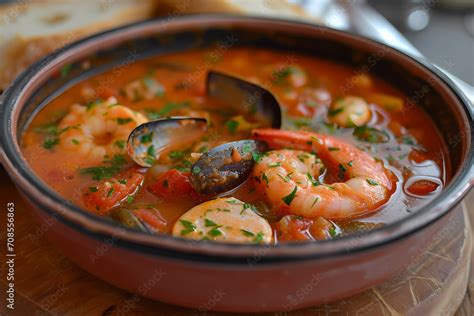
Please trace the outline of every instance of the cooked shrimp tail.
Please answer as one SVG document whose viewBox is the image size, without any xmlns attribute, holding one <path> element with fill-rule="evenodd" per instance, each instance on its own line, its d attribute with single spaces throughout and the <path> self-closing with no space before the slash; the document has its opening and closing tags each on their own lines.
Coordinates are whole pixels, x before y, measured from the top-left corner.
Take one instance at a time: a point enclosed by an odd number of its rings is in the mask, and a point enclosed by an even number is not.
<svg viewBox="0 0 474 316">
<path fill-rule="evenodd" d="M 266 142 L 272 148 L 277 150 L 271 151 L 256 164 L 253 171 L 255 176 L 260 179 L 260 186 L 271 203 L 287 213 L 314 218 L 320 216 L 337 219 L 358 216 L 375 210 L 389 199 L 392 193 L 393 179 L 389 171 L 384 168 L 383 164 L 356 147 L 334 137 L 315 133 L 290 131 L 271 129 L 255 129 L 253 133 L 253 138 Z M 325 184 L 318 180 L 320 167 L 314 167 L 318 162 L 314 159 L 308 163 L 302 156 L 301 151 L 311 154 L 315 152 L 329 172 L 329 177 L 337 181 Z"/>
</svg>

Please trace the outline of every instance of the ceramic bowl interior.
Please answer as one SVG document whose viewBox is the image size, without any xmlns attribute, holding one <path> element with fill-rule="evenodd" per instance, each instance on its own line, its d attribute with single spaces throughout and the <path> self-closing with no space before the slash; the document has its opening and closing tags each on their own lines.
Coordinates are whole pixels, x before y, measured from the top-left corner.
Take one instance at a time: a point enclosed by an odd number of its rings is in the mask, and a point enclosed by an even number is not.
<svg viewBox="0 0 474 316">
<path fill-rule="evenodd" d="M 36 113 L 64 90 L 96 74 L 111 70 L 118 75 L 124 75 L 129 64 L 148 57 L 202 48 L 212 48 L 217 51 L 239 46 L 258 47 L 284 51 L 290 56 L 295 52 L 332 60 L 364 71 L 362 67 L 402 90 L 408 97 L 408 106 L 422 106 L 436 123 L 445 141 L 444 151 L 449 157 L 449 168 L 451 176 L 444 192 L 425 206 L 402 219 L 357 238 L 341 239 L 318 243 L 317 247 L 310 243 L 278 245 L 267 253 L 268 258 L 298 257 L 304 255 L 324 256 L 346 251 L 348 241 L 353 251 L 375 246 L 400 238 L 417 230 L 435 220 L 450 210 L 468 190 L 469 169 L 473 162 L 472 138 L 473 134 L 473 124 L 468 102 L 450 80 L 424 60 L 415 59 L 383 45 L 335 30 L 297 23 L 248 18 L 203 16 L 177 19 L 173 21 L 152 21 L 130 26 L 100 34 L 73 44 L 51 55 L 25 72 L 4 95 L 4 106 L 1 111 L 2 127 L 2 140 L 6 165 L 16 169 L 21 180 L 19 186 L 29 194 L 29 190 L 35 190 L 45 197 L 44 207 L 54 214 L 59 206 L 62 210 L 60 218 L 88 234 L 92 230 L 105 236 L 117 227 L 107 219 L 96 217 L 62 199 L 35 176 L 25 163 L 18 145 L 21 134 Z M 123 239 L 149 247 L 158 246 L 163 249 L 186 251 L 201 256 L 247 256 L 254 246 L 237 245 L 193 244 L 191 249 L 188 242 L 169 236 L 145 236 L 139 232 L 123 232 Z M 58 75 L 59 68 L 72 63 L 72 70 L 66 78 Z M 86 60 L 92 65 L 89 69 L 79 66 Z"/>
</svg>

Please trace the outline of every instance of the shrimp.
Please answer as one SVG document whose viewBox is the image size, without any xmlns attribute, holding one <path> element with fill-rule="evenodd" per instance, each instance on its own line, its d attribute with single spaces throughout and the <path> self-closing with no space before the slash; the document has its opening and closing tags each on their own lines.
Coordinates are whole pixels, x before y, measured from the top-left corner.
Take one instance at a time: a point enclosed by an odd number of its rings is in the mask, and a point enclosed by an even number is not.
<svg viewBox="0 0 474 316">
<path fill-rule="evenodd" d="M 269 244 L 272 240 L 272 229 L 267 220 L 257 214 L 253 205 L 241 201 L 232 197 L 226 198 L 219 198 L 205 202 L 194 207 L 181 216 L 173 227 L 173 235 L 186 238 L 198 240 L 210 240 L 241 243 L 262 243 Z"/>
<path fill-rule="evenodd" d="M 334 123 L 341 127 L 346 127 L 361 126 L 367 123 L 370 119 L 371 115 L 369 107 L 366 101 L 362 98 L 354 96 L 347 96 L 338 99 L 332 104 L 329 110 L 328 115 L 329 120 Z"/>
<path fill-rule="evenodd" d="M 290 131 L 271 129 L 255 129 L 253 133 L 253 138 L 267 142 L 271 148 L 294 148 L 299 150 L 272 150 L 258 160 L 254 166 L 253 173 L 254 177 L 259 180 L 257 185 L 264 193 L 268 201 L 277 209 L 285 213 L 312 218 L 320 216 L 331 219 L 340 219 L 359 216 L 375 210 L 389 199 L 394 185 L 393 175 L 378 162 L 366 153 L 347 143 L 334 137 L 313 133 L 298 131 Z M 320 173 L 320 164 L 308 153 L 309 158 L 302 159 L 301 150 L 308 152 L 315 152 L 327 168 L 330 175 L 336 174 L 339 181 L 329 185 L 317 180 Z"/>
<path fill-rule="evenodd" d="M 91 103 L 87 106 L 76 104 L 72 105 L 67 115 L 59 122 L 59 128 L 61 132 L 59 136 L 59 145 L 65 150 L 72 152 L 76 152 L 81 157 L 89 159 L 95 162 L 101 162 L 106 155 L 111 156 L 122 151 L 130 133 L 134 128 L 143 123 L 148 121 L 143 115 L 117 103 L 116 98 L 111 97 L 104 102 L 97 102 Z"/>
</svg>

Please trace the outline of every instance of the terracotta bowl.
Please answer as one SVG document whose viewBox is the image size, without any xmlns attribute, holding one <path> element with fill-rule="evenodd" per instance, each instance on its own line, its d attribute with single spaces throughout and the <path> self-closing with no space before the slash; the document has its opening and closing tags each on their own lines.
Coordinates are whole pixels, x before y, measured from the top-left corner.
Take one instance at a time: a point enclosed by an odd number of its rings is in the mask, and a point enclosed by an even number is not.
<svg viewBox="0 0 474 316">
<path fill-rule="evenodd" d="M 85 270 L 116 286 L 156 300 L 199 309 L 236 312 L 285 311 L 311 306 L 347 297 L 380 283 L 404 267 L 426 244 L 435 232 L 450 219 L 451 212 L 473 185 L 473 110 L 465 96 L 449 79 L 425 60 L 414 58 L 381 44 L 343 32 L 307 24 L 258 18 L 209 15 L 154 20 L 119 28 L 84 39 L 48 56 L 23 73 L 3 95 L 0 117 L 1 160 L 10 176 L 31 206 L 31 211 L 46 229 L 46 235 L 56 247 Z M 370 72 L 385 79 L 405 92 L 411 104 L 424 107 L 442 132 L 450 160 L 452 175 L 443 192 L 424 206 L 412 212 L 402 219 L 370 232 L 328 241 L 281 244 L 275 246 L 241 245 L 189 241 L 167 235 L 154 236 L 121 228 L 109 220 L 95 216 L 63 199 L 37 177 L 26 163 L 22 154 L 19 138 L 32 116 L 53 98 L 72 85 L 93 75 L 113 68 L 117 69 L 137 60 L 151 56 L 204 47 L 224 47 L 228 43 L 233 46 L 263 47 L 307 54 L 355 66 L 377 59 Z M 75 66 L 69 81 L 56 75 L 65 64 L 80 63 L 87 58 L 93 66 L 87 71 Z"/>
</svg>

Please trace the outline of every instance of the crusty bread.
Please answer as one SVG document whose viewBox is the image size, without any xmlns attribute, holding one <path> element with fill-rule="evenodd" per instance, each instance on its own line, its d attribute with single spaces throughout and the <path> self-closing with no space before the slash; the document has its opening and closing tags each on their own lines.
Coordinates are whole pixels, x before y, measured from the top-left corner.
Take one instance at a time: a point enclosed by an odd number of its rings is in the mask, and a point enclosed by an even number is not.
<svg viewBox="0 0 474 316">
<path fill-rule="evenodd" d="M 314 17 L 307 14 L 299 6 L 292 4 L 286 0 L 75 0 L 23 0 L 16 4 L 0 6 L 0 92 L 8 86 L 21 71 L 45 55 L 67 44 L 87 35 L 125 24 L 153 17 L 157 14 L 176 16 L 201 13 L 226 13 L 278 17 L 290 19 L 305 19 L 315 22 Z"/>
<path fill-rule="evenodd" d="M 0 6 L 0 91 L 8 86 L 19 73 L 31 64 L 50 52 L 84 36 L 121 25 L 153 17 L 157 1 L 153 0 L 83 0 L 77 1 L 49 0 L 29 1 L 20 1 L 16 4 Z"/>
<path fill-rule="evenodd" d="M 287 0 L 197 0 L 160 0 L 160 14 L 169 14 L 178 15 L 202 13 L 221 13 L 238 14 L 260 16 L 275 17 L 291 19 L 303 19 L 315 21 L 314 17 L 307 14 L 300 6 L 293 4 Z"/>
</svg>

